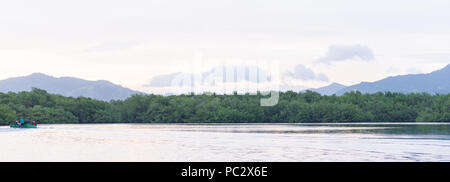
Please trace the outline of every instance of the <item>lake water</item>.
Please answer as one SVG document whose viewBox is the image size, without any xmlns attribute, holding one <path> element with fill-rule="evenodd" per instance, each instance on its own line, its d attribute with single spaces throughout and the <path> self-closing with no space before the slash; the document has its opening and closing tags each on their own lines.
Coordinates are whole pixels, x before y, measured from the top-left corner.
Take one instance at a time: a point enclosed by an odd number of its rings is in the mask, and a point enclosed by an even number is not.
<svg viewBox="0 0 450 182">
<path fill-rule="evenodd" d="M 72 125 L 39 125 L 37 129 L 12 129 L 6 126 L 0 127 L 0 161 L 183 161 L 280 161 L 450 161 L 450 124 L 428 123 L 424 124 L 410 123 L 396 124 L 379 123 L 375 124 L 215 124 L 211 125 L 175 124 L 94 124 Z"/>
</svg>

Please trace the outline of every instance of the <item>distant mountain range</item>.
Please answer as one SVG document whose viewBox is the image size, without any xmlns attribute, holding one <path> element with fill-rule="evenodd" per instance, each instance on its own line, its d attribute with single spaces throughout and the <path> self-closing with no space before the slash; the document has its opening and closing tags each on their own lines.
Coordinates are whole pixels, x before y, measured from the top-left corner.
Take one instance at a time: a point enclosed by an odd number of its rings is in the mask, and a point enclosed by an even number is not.
<svg viewBox="0 0 450 182">
<path fill-rule="evenodd" d="M 134 94 L 143 93 L 120 86 L 104 80 L 96 81 L 90 81 L 72 77 L 62 77 L 58 78 L 39 73 L 35 73 L 27 76 L 11 78 L 0 81 L 0 92 L 6 93 L 11 92 L 30 91 L 33 87 L 43 89 L 51 93 L 74 97 L 82 96 L 105 101 L 116 100 L 123 100 Z M 405 93 L 418 92 L 426 92 L 432 94 L 446 94 L 450 93 L 450 64 L 442 69 L 426 74 L 415 74 L 389 77 L 375 82 L 363 82 L 359 84 L 348 86 L 342 85 L 337 83 L 333 83 L 327 86 L 315 89 L 306 89 L 317 92 L 323 95 L 342 95 L 346 92 L 355 91 L 357 90 L 363 93 L 368 93 L 385 92 L 387 91 Z M 280 88 L 282 91 L 293 90 L 304 90 L 304 87 L 289 87 L 285 86 Z"/>
<path fill-rule="evenodd" d="M 415 74 L 396 76 L 386 78 L 378 81 L 372 82 L 364 82 L 350 86 L 346 87 L 342 85 L 334 83 L 330 85 L 316 89 L 307 89 L 309 90 L 317 92 L 323 95 L 330 95 L 334 94 L 338 95 L 342 95 L 347 92 L 354 91 L 359 91 L 362 93 L 371 93 L 391 91 L 391 92 L 410 93 L 416 93 L 425 92 L 431 94 L 446 94 L 450 93 L 450 64 L 445 67 L 439 70 L 430 73 L 424 74 Z"/>
<path fill-rule="evenodd" d="M 390 77 L 377 81 L 373 82 L 365 82 L 344 88 L 335 93 L 338 95 L 342 95 L 346 92 L 354 91 L 357 90 L 363 93 L 372 93 L 389 91 L 393 92 L 408 93 L 414 93 L 426 92 L 430 94 L 446 94 L 450 93 L 450 64 L 445 67 L 439 70 L 426 74 L 415 74 L 398 76 Z"/>
<path fill-rule="evenodd" d="M 11 78 L 3 80 L 0 80 L 0 92 L 6 93 L 11 92 L 30 91 L 33 87 L 45 90 L 49 92 L 49 93 L 60 94 L 64 96 L 78 97 L 79 96 L 89 97 L 95 99 L 107 101 L 114 100 L 122 100 L 127 98 L 133 94 L 141 93 L 112 83 L 111 82 L 102 80 L 98 81 L 90 81 L 77 78 L 69 77 L 62 77 L 58 78 L 50 76 L 40 73 L 35 73 L 28 76 Z"/>
<path fill-rule="evenodd" d="M 332 95 L 339 91 L 340 90 L 346 88 L 346 86 L 341 84 L 335 83 L 333 83 L 327 86 L 322 87 L 315 89 L 306 89 L 309 90 L 316 92 L 317 92 L 323 95 Z"/>
</svg>

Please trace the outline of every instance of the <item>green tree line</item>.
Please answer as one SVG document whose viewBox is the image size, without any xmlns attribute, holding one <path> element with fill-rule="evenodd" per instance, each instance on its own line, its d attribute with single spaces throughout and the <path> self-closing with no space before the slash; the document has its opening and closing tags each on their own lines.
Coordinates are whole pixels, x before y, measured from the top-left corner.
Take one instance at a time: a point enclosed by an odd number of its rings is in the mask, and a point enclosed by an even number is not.
<svg viewBox="0 0 450 182">
<path fill-rule="evenodd" d="M 262 123 L 288 123 L 315 122 L 410 122 L 414 121 L 423 122 L 450 122 L 450 94 L 440 95 L 432 95 L 425 93 L 415 93 L 405 94 L 388 92 L 371 94 L 363 94 L 359 92 L 350 92 L 340 96 L 327 96 L 314 92 L 309 91 L 298 93 L 290 91 L 280 93 L 279 103 L 275 106 L 265 107 L 260 106 L 260 99 L 266 97 L 259 93 L 242 95 L 234 94 L 229 95 L 209 94 L 190 94 L 170 96 L 136 94 L 125 100 L 115 100 L 108 102 L 82 97 L 66 97 L 55 94 L 49 94 L 44 90 L 33 88 L 31 92 L 7 93 L 0 93 L 0 124 L 7 124 L 22 116 L 28 120 L 35 120 L 41 123 Z"/>
</svg>

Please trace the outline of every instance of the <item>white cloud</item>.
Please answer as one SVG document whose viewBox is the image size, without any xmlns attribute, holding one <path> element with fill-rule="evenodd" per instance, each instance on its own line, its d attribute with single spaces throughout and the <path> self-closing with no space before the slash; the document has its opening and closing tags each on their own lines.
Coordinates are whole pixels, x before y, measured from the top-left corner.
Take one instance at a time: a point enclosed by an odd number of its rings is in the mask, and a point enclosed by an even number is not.
<svg viewBox="0 0 450 182">
<path fill-rule="evenodd" d="M 325 56 L 320 58 L 317 60 L 318 62 L 327 63 L 339 61 L 343 61 L 351 59 L 359 58 L 361 60 L 366 61 L 370 61 L 375 59 L 373 52 L 368 46 L 358 45 L 331 45 L 333 46 L 329 46 L 328 50 L 325 55 Z"/>
<path fill-rule="evenodd" d="M 229 66 L 219 66 L 202 73 L 185 73 L 179 72 L 161 75 L 154 76 L 149 83 L 144 85 L 144 87 L 169 87 L 190 86 L 201 85 L 214 86 L 220 83 L 237 83 L 244 82 L 261 83 L 271 81 L 271 77 L 269 73 L 262 69 L 257 66 L 247 65 L 237 65 L 233 66 L 227 65 Z M 187 84 L 189 85 L 182 85 Z"/>
<path fill-rule="evenodd" d="M 390 66 L 392 67 L 389 67 L 386 71 L 386 73 L 391 74 L 396 74 L 402 71 L 398 68 L 394 67 Z"/>
<path fill-rule="evenodd" d="M 417 68 L 411 67 L 412 68 L 408 68 L 407 71 L 408 74 L 418 74 L 423 73 L 423 71 Z"/>
<path fill-rule="evenodd" d="M 304 1 L 289 0 L 277 1 L 270 0 L 226 1 L 194 0 L 149 1 L 141 0 L 95 0 L 62 1 L 54 0 L 0 0 L 0 61 L 4 62 L 0 68 L 0 79 L 40 72 L 57 76 L 73 76 L 91 80 L 104 79 L 141 91 L 150 89 L 142 86 L 155 76 L 155 85 L 164 86 L 172 73 L 184 72 L 177 67 L 190 66 L 185 62 L 197 51 L 201 51 L 209 58 L 232 58 L 248 60 L 280 60 L 283 72 L 298 64 L 310 65 L 318 59 L 324 64 L 315 65 L 313 75 L 308 71 L 298 74 L 292 69 L 289 77 L 298 85 L 307 84 L 291 77 L 300 77 L 307 79 L 325 80 L 326 76 L 335 82 L 353 84 L 363 81 L 374 81 L 393 74 L 406 73 L 408 67 L 420 68 L 424 72 L 429 72 L 449 63 L 450 24 L 442 22 L 450 17 L 450 0 L 413 1 L 407 0 L 390 1 L 332 0 Z M 389 67 L 397 68 L 402 72 L 386 73 Z M 208 68 L 212 68 L 221 62 L 209 61 Z M 333 44 L 327 52 L 322 50 Z M 375 59 L 374 50 L 378 61 L 368 61 Z M 164 74 L 169 76 L 156 78 Z M 250 61 L 246 64 L 254 64 Z"/>
<path fill-rule="evenodd" d="M 292 77 L 292 78 L 306 81 L 313 80 L 328 82 L 329 80 L 327 76 L 325 74 L 321 73 L 314 73 L 313 70 L 310 69 L 301 64 L 299 64 L 295 66 L 293 71 L 288 71 L 284 73 L 285 76 Z"/>
<path fill-rule="evenodd" d="M 102 43 L 95 46 L 89 48 L 84 51 L 91 53 L 96 52 L 103 52 L 112 51 L 112 52 L 116 51 L 123 50 L 139 45 L 139 43 L 137 42 L 110 42 L 106 43 Z"/>
<path fill-rule="evenodd" d="M 151 80 L 150 83 L 144 85 L 144 87 L 168 87 L 172 86 L 172 80 L 173 80 L 177 77 L 181 77 L 179 76 L 186 77 L 190 77 L 193 75 L 191 74 L 176 72 L 178 73 L 174 73 L 161 75 L 154 76 Z"/>
</svg>

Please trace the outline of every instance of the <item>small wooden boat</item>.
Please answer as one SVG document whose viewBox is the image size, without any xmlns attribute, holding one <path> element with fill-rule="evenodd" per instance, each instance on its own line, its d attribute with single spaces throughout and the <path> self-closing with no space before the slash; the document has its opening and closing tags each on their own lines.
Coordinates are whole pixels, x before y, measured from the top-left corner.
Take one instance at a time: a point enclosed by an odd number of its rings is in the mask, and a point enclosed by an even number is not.
<svg viewBox="0 0 450 182">
<path fill-rule="evenodd" d="M 33 122 L 25 122 L 24 124 L 20 125 L 17 123 L 10 123 L 10 128 L 37 128 L 37 123 Z"/>
</svg>

